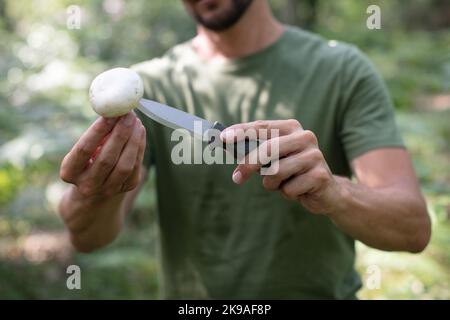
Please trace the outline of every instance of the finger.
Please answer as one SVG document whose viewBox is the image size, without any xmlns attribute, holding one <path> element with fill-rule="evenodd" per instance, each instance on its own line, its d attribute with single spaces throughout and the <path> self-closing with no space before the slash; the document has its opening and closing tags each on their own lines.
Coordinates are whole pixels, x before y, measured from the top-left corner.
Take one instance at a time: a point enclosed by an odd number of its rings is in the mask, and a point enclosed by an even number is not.
<svg viewBox="0 0 450 320">
<path fill-rule="evenodd" d="M 280 190 L 283 196 L 287 199 L 291 200 L 295 200 L 299 197 L 310 192 L 314 189 L 315 182 L 309 175 L 305 174 L 301 174 L 294 177 L 287 181 L 281 185 Z"/>
<path fill-rule="evenodd" d="M 136 188 L 139 184 L 141 178 L 142 168 L 142 164 L 144 156 L 146 144 L 145 135 L 145 130 L 144 132 L 144 136 L 142 140 L 142 142 L 139 149 L 137 158 L 133 172 L 125 182 L 123 185 L 122 190 L 125 191 L 130 191 Z"/>
<path fill-rule="evenodd" d="M 246 138 L 252 140 L 261 139 L 266 140 L 276 136 L 280 136 L 287 135 L 297 130 L 302 128 L 301 124 L 295 119 L 291 119 L 289 120 L 259 120 L 252 122 L 237 124 L 231 126 L 222 131 L 220 136 L 223 141 L 228 143 L 245 140 Z"/>
<path fill-rule="evenodd" d="M 278 137 L 265 141 L 256 149 L 251 152 L 242 160 L 234 172 L 240 171 L 240 182 L 237 184 L 242 184 L 250 178 L 252 174 L 259 171 L 263 165 L 295 153 L 298 153 L 303 151 L 310 147 L 314 147 L 320 154 L 320 151 L 316 148 L 317 144 L 317 140 L 314 134 L 308 130 L 300 130 L 295 131 L 289 135 Z M 281 167 L 273 167 L 278 169 L 275 175 Z M 273 171 L 270 175 L 274 175 Z"/>
<path fill-rule="evenodd" d="M 138 164 L 140 167 L 143 163 L 144 155 L 145 155 L 145 151 L 147 144 L 146 137 L 147 139 L 146 130 L 144 126 L 142 126 L 143 130 L 142 137 L 141 136 L 140 146 L 138 152 Z"/>
<path fill-rule="evenodd" d="M 127 143 L 124 148 L 114 168 L 106 180 L 102 188 L 106 190 L 116 191 L 120 191 L 121 187 L 123 184 L 133 172 L 137 158 L 143 133 L 144 132 L 143 127 L 139 122 L 134 127 L 132 135 Z"/>
<path fill-rule="evenodd" d="M 114 128 L 108 140 L 107 140 L 100 153 L 90 168 L 87 172 L 86 179 L 91 181 L 91 183 L 97 187 L 104 183 L 104 182 L 116 164 L 124 147 L 131 136 L 135 125 L 136 118 L 135 113 L 131 112 L 125 116 L 123 116 Z"/>
<path fill-rule="evenodd" d="M 134 168 L 132 173 L 122 185 L 121 188 L 121 192 L 127 192 L 135 189 L 139 184 L 140 179 L 141 175 L 141 171 L 142 165 L 138 165 L 136 160 L 136 164 Z"/>
<path fill-rule="evenodd" d="M 285 182 L 290 178 L 295 175 L 303 174 L 316 165 L 319 160 L 320 162 L 321 156 L 317 154 L 321 152 L 317 149 L 312 149 L 302 152 L 293 154 L 287 157 L 280 160 L 279 159 L 278 170 L 277 174 L 264 176 L 262 183 L 264 187 L 268 190 L 278 190 L 281 184 Z"/>
<path fill-rule="evenodd" d="M 84 170 L 90 159 L 103 139 L 113 128 L 117 120 L 116 118 L 109 118 L 99 117 L 86 131 L 65 157 L 62 162 L 60 175 L 64 181 L 71 182 Z"/>
<path fill-rule="evenodd" d="M 316 166 L 307 171 L 306 173 L 298 175 L 293 178 L 282 184 L 280 188 L 283 195 L 287 198 L 292 200 L 296 200 L 300 197 L 304 195 L 316 192 L 321 189 L 328 180 L 329 182 L 330 171 L 325 167 L 320 165 L 316 165 Z"/>
</svg>

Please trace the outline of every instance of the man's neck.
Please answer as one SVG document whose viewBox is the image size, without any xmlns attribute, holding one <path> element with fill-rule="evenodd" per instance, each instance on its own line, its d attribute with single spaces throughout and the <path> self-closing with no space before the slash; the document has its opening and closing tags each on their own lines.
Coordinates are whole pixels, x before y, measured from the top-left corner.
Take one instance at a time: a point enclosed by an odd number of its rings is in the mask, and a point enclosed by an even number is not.
<svg viewBox="0 0 450 320">
<path fill-rule="evenodd" d="M 255 0 L 238 22 L 230 28 L 222 32 L 215 32 L 199 26 L 197 31 L 198 33 L 193 42 L 194 47 L 198 54 L 206 59 L 213 60 L 226 60 L 239 58 L 253 54 L 273 44 L 282 34 L 284 30 L 283 26 L 274 18 L 266 1 Z"/>
</svg>

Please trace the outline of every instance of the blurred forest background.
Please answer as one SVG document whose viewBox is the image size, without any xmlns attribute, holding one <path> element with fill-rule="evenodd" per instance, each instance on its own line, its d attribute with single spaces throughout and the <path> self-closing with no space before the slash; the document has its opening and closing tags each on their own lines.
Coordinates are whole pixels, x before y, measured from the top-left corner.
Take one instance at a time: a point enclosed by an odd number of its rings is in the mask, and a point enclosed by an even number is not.
<svg viewBox="0 0 450 320">
<path fill-rule="evenodd" d="M 158 263 L 155 257 L 154 196 L 152 180 L 147 184 L 119 239 L 109 247 L 94 254 L 86 255 L 73 252 L 65 236 L 63 225 L 56 212 L 56 205 L 65 186 L 58 178 L 59 163 L 79 135 L 95 118 L 87 99 L 87 89 L 92 78 L 101 71 L 116 66 L 125 66 L 160 55 L 177 42 L 189 39 L 194 33 L 194 25 L 185 12 L 179 0 L 89 0 L 0 0 L 0 298 L 16 299 L 23 298 L 158 298 Z M 385 78 L 398 111 L 398 120 L 413 158 L 433 218 L 433 238 L 427 250 L 421 255 L 381 252 L 358 244 L 358 268 L 365 281 L 370 274 L 372 264 L 378 266 L 381 273 L 381 288 L 363 287 L 359 296 L 363 299 L 450 299 L 450 38 L 450 0 L 342 0 L 336 1 L 314 0 L 272 0 L 276 14 L 282 21 L 313 30 L 328 38 L 354 43 L 370 56 Z M 82 290 L 69 291 L 66 287 L 66 267 L 71 264 L 80 265 L 82 272 Z M 367 8 L 371 3 L 381 6 L 382 30 L 370 30 L 366 28 Z M 73 29 L 69 16 L 74 12 L 69 5 L 78 5 L 81 10 L 81 29 Z"/>
</svg>

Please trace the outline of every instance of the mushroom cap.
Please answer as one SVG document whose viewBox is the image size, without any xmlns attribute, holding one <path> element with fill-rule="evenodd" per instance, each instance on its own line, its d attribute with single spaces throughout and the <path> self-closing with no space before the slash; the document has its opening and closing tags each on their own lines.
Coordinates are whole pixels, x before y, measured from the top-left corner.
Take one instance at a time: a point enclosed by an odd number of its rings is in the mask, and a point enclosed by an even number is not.
<svg viewBox="0 0 450 320">
<path fill-rule="evenodd" d="M 95 112 L 104 117 L 117 117 L 126 114 L 136 107 L 140 99 L 142 98 L 144 90 L 143 82 L 138 73 L 133 70 L 126 68 L 113 68 L 102 73 L 95 77 L 91 84 L 89 91 L 89 99 Z"/>
</svg>

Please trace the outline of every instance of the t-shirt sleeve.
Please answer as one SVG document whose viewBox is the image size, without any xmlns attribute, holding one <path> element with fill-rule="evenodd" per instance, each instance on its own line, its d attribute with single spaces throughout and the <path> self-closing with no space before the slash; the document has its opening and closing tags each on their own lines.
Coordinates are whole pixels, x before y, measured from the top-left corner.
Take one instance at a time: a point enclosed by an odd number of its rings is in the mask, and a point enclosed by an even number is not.
<svg viewBox="0 0 450 320">
<path fill-rule="evenodd" d="M 396 123 L 393 105 L 387 89 L 381 77 L 367 57 L 354 47 L 350 47 L 346 54 L 346 56 L 343 66 L 344 70 L 343 74 L 341 104 L 342 111 L 340 117 L 339 134 L 348 160 L 350 161 L 363 154 L 371 150 L 386 147 L 395 147 L 404 148 L 404 144 Z"/>
<path fill-rule="evenodd" d="M 137 109 L 135 109 L 135 113 L 142 123 L 146 129 L 146 147 L 144 155 L 143 164 L 148 170 L 155 164 L 154 153 L 152 130 L 153 131 L 152 121 L 140 111 Z M 153 92 L 149 78 L 145 73 L 145 68 L 144 64 L 140 64 L 129 67 L 139 73 L 144 83 L 144 98 L 149 99 L 153 99 Z"/>
</svg>

